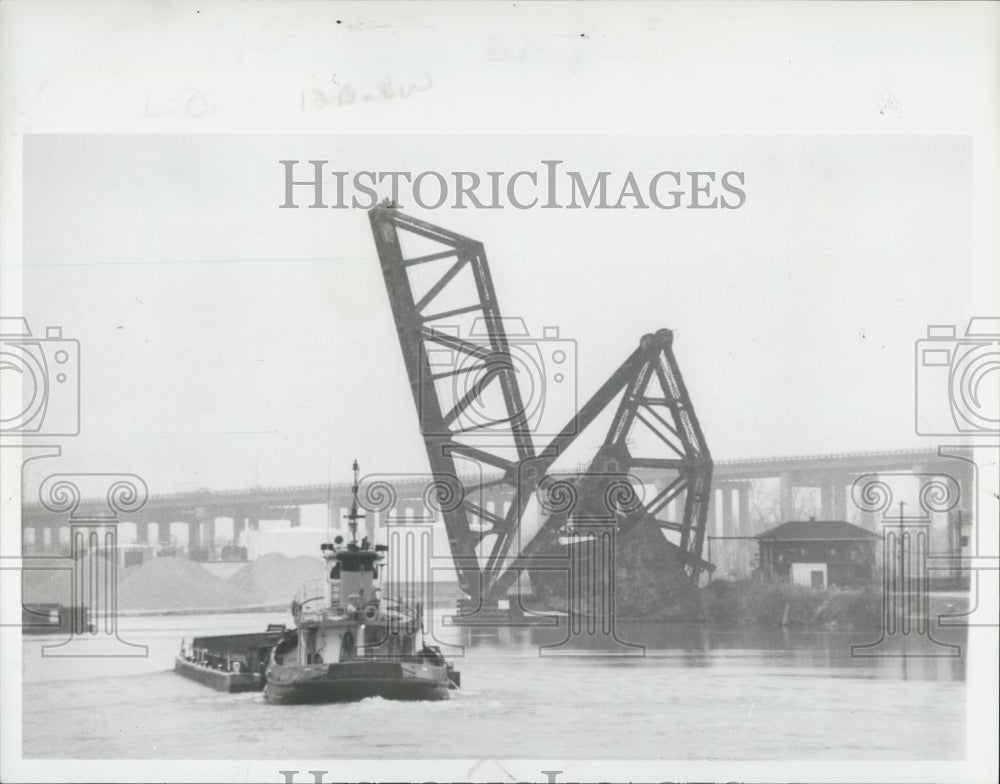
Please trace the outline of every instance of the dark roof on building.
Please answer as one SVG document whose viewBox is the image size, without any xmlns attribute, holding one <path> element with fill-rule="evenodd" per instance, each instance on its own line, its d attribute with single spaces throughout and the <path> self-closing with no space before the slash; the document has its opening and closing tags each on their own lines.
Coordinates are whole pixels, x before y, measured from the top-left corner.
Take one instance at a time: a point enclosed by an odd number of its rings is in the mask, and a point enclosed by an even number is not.
<svg viewBox="0 0 1000 784">
<path fill-rule="evenodd" d="M 756 535 L 758 539 L 797 540 L 856 540 L 876 538 L 877 534 L 842 520 L 819 520 L 811 519 L 807 521 L 790 521 Z"/>
</svg>

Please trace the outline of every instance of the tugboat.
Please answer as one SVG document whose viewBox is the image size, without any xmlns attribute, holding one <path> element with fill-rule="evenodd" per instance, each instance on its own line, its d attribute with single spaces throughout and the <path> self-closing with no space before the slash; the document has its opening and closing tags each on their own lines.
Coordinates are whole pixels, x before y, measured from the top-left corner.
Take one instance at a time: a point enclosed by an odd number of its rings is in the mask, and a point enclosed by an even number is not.
<svg viewBox="0 0 1000 784">
<path fill-rule="evenodd" d="M 358 520 L 365 516 L 357 511 L 358 463 L 354 461 L 353 503 L 348 516 L 351 539 L 345 546 L 342 535 L 320 546 L 327 570 L 325 579 L 304 584 L 293 598 L 292 613 L 296 628 L 287 630 L 273 647 L 265 675 L 264 699 L 272 703 L 303 703 L 351 701 L 373 696 L 401 700 L 440 700 L 449 698 L 449 691 L 460 687 L 460 675 L 436 647 L 423 644 L 423 608 L 419 602 L 412 606 L 395 599 L 383 600 L 377 579 L 388 547 L 371 544 L 366 537 L 357 542 Z M 416 649 L 418 634 L 422 645 Z"/>
</svg>

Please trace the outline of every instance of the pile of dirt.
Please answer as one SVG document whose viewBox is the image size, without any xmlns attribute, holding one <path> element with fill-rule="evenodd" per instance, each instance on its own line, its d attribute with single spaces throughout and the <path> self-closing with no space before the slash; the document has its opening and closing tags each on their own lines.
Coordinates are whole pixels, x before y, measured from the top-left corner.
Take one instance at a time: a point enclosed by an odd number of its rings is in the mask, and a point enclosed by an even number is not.
<svg viewBox="0 0 1000 784">
<path fill-rule="evenodd" d="M 170 557 L 152 559 L 123 571 L 120 576 L 118 595 L 121 611 L 139 611 L 197 609 L 215 609 L 255 605 L 255 600 L 240 593 L 237 589 L 216 577 L 203 567 L 186 559 Z"/>
<path fill-rule="evenodd" d="M 120 571 L 118 575 L 118 609 L 123 612 L 166 612 L 182 610 L 220 610 L 270 606 L 288 606 L 299 586 L 308 581 L 323 579 L 325 571 L 323 559 L 306 556 L 291 558 L 279 553 L 269 553 L 245 565 L 224 581 L 204 567 L 185 558 L 171 557 L 154 558 Z M 71 602 L 71 574 L 67 559 L 55 559 L 47 563 L 39 559 L 22 573 L 22 594 L 24 603 L 59 603 L 68 606 Z M 433 600 L 452 605 L 460 593 L 455 584 L 434 585 Z M 420 593 L 429 601 L 430 593 Z"/>
<path fill-rule="evenodd" d="M 71 573 L 66 559 L 32 559 L 26 561 L 22 573 L 22 600 L 24 604 L 41 603 L 57 603 L 70 606 L 71 600 Z"/>
<path fill-rule="evenodd" d="M 269 553 L 246 565 L 230 576 L 226 582 L 228 586 L 237 591 L 251 603 L 266 605 L 276 605 L 289 603 L 300 585 L 305 582 L 324 578 L 324 563 L 320 558 L 307 556 L 291 558 L 279 553 Z"/>
</svg>

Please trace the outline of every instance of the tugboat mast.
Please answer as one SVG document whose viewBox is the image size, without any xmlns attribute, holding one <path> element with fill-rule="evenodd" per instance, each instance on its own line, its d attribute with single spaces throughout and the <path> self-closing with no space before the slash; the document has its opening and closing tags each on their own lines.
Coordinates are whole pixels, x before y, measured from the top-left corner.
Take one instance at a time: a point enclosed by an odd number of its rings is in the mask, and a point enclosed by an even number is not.
<svg viewBox="0 0 1000 784">
<path fill-rule="evenodd" d="M 353 494 L 352 503 L 349 513 L 346 517 L 348 520 L 351 533 L 351 545 L 357 546 L 357 525 L 359 519 L 363 519 L 365 515 L 358 512 L 359 469 L 359 465 L 356 458 L 353 463 L 353 471 L 354 477 L 352 491 Z"/>
</svg>

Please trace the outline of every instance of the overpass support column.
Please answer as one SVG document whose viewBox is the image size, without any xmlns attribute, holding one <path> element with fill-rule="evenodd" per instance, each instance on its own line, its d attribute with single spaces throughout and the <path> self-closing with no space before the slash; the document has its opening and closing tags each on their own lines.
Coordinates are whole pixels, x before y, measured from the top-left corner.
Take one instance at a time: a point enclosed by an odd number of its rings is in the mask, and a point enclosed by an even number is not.
<svg viewBox="0 0 1000 784">
<path fill-rule="evenodd" d="M 706 535 L 715 535 L 717 531 L 717 517 L 718 497 L 719 491 L 717 486 L 712 486 L 709 492 L 706 522 Z"/>
<path fill-rule="evenodd" d="M 795 516 L 794 501 L 794 485 L 792 473 L 783 473 L 780 477 L 780 513 L 782 522 L 793 520 Z"/>
<path fill-rule="evenodd" d="M 839 520 L 847 521 L 847 493 L 849 492 L 850 482 L 846 477 L 838 477 L 835 481 L 832 487 L 833 495 L 833 518 Z"/>
<path fill-rule="evenodd" d="M 721 488 L 722 518 L 722 536 L 730 536 L 734 535 L 733 524 L 732 496 L 732 487 L 725 483 Z"/>
<path fill-rule="evenodd" d="M 200 507 L 195 510 L 194 520 L 189 525 L 189 548 L 194 549 L 203 549 L 211 547 L 211 541 L 214 537 L 214 519 L 210 518 L 209 513 L 205 508 Z"/>
<path fill-rule="evenodd" d="M 750 518 L 750 500 L 751 484 L 748 482 L 740 485 L 738 489 L 738 502 L 739 506 L 737 528 L 736 535 L 751 535 L 753 528 Z"/>
<path fill-rule="evenodd" d="M 861 520 L 861 526 L 867 530 L 880 534 L 881 532 L 879 524 L 881 517 L 880 513 L 869 511 L 862 509 Z M 871 479 L 866 481 L 877 481 L 879 478 L 877 474 L 873 474 Z"/>
<path fill-rule="evenodd" d="M 962 510 L 964 520 L 969 524 L 973 524 L 977 508 L 977 500 L 975 496 L 976 486 L 974 471 L 973 467 L 968 464 L 954 461 L 955 465 L 953 472 L 958 483 L 960 495 L 956 509 Z"/>
<path fill-rule="evenodd" d="M 233 532 L 232 536 L 234 544 L 238 542 L 246 526 L 246 516 L 244 512 L 240 510 L 235 510 L 232 517 L 233 523 Z"/>
<path fill-rule="evenodd" d="M 143 544 L 148 544 L 149 540 L 149 522 L 139 522 L 134 525 L 136 525 L 136 542 Z"/>
<path fill-rule="evenodd" d="M 836 488 L 827 481 L 820 488 L 820 513 L 821 519 L 826 520 L 832 519 L 834 515 L 833 508 L 834 505 L 833 498 Z"/>
<path fill-rule="evenodd" d="M 300 526 L 301 520 L 301 509 L 296 506 L 291 509 L 289 513 L 289 522 L 291 528 L 296 528 Z"/>
</svg>

